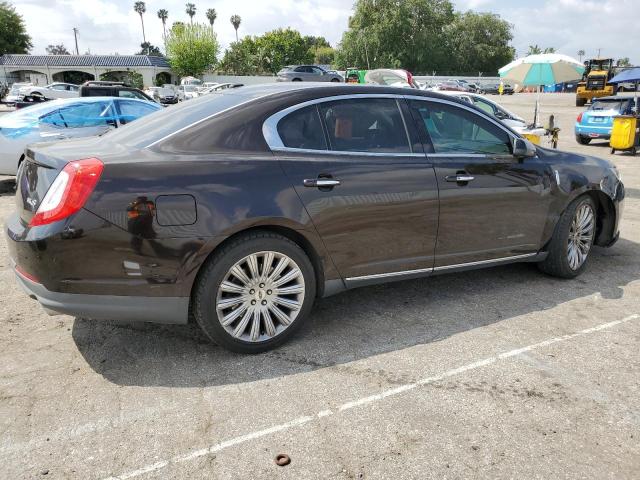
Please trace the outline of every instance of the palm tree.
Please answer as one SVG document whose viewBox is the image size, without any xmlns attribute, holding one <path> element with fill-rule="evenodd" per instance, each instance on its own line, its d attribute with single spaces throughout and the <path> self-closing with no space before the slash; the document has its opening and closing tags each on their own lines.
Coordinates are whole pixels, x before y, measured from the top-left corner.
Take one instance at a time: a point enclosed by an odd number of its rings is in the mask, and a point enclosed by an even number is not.
<svg viewBox="0 0 640 480">
<path fill-rule="evenodd" d="M 582 61 L 582 57 L 585 56 L 585 50 L 581 49 L 577 52 L 577 53 L 579 57 L 580 61 L 581 63 Z"/>
<path fill-rule="evenodd" d="M 158 18 L 160 19 L 163 25 L 163 36 L 166 43 L 166 24 L 168 17 L 168 11 L 165 9 L 159 9 L 157 13 Z"/>
<path fill-rule="evenodd" d="M 143 40 L 145 44 L 146 42 L 146 38 L 144 26 L 143 15 L 146 11 L 146 6 L 144 1 L 136 1 L 134 5 L 134 11 L 138 13 L 140 15 L 142 26 L 143 36 Z"/>
<path fill-rule="evenodd" d="M 191 24 L 193 24 L 193 17 L 195 16 L 196 12 L 196 6 L 192 3 L 187 3 L 186 6 L 186 12 L 187 14 L 190 18 Z"/>
<path fill-rule="evenodd" d="M 238 29 L 241 23 L 241 17 L 238 15 L 232 15 L 230 19 L 231 22 L 235 30 L 236 34 L 236 41 L 238 41 Z"/>
<path fill-rule="evenodd" d="M 209 21 L 210 24 L 213 31 L 213 25 L 217 17 L 217 13 L 215 9 L 213 8 L 211 8 L 206 11 L 206 16 Z"/>
<path fill-rule="evenodd" d="M 548 47 L 544 49 L 543 53 L 547 54 L 550 53 L 556 53 L 556 49 L 553 47 Z"/>
<path fill-rule="evenodd" d="M 537 44 L 535 45 L 530 45 L 529 48 L 528 55 L 542 54 L 542 50 Z"/>
</svg>

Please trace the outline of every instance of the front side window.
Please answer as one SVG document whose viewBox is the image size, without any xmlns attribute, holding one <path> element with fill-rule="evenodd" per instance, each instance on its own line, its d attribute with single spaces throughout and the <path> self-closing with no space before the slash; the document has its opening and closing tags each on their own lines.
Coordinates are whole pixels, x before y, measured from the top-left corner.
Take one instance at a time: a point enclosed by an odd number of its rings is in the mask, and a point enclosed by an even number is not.
<svg viewBox="0 0 640 480">
<path fill-rule="evenodd" d="M 422 129 L 431 143 L 433 153 L 440 154 L 503 154 L 507 155 L 511 153 L 509 135 L 486 119 L 479 115 L 457 106 L 437 102 L 421 101 L 411 101 L 410 105 L 418 127 Z"/>
<path fill-rule="evenodd" d="M 410 144 L 399 106 L 395 99 L 381 98 L 368 98 L 362 99 L 339 100 L 323 103 L 319 105 L 320 114 L 328 132 L 329 148 L 334 151 L 385 153 L 411 153 Z"/>
<path fill-rule="evenodd" d="M 100 126 L 113 125 L 115 121 L 112 106 L 110 102 L 94 102 L 90 103 L 83 103 L 61 108 L 47 115 L 41 117 L 40 122 L 58 127 L 71 128 L 78 128 Z"/>
<path fill-rule="evenodd" d="M 282 119 L 278 124 L 278 133 L 285 147 L 312 150 L 327 150 L 327 147 L 322 126 L 316 105 L 312 105 L 293 112 Z"/>
</svg>

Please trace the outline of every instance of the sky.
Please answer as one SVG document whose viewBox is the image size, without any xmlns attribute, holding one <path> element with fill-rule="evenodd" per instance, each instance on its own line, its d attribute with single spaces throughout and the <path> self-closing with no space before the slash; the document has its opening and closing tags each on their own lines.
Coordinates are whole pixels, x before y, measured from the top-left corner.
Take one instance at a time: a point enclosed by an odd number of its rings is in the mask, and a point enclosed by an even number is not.
<svg viewBox="0 0 640 480">
<path fill-rule="evenodd" d="M 640 14 L 640 0 L 453 0 L 457 9 L 497 13 L 513 25 L 514 45 L 518 56 L 525 54 L 529 45 L 536 44 L 542 48 L 555 47 L 558 52 L 577 57 L 578 50 L 585 49 L 587 57 L 596 56 L 600 48 L 602 56 L 617 58 L 629 57 L 634 64 L 640 64 L 640 30 L 637 25 Z M 65 44 L 70 52 L 74 48 L 73 27 L 78 27 L 80 54 L 89 51 L 95 54 L 132 54 L 139 50 L 142 34 L 139 15 L 133 11 L 133 0 L 11 0 L 18 12 L 22 14 L 34 43 L 33 54 L 43 54 L 48 44 Z M 298 30 L 304 35 L 322 35 L 334 46 L 339 42 L 352 10 L 352 0 L 209 0 L 205 2 L 190 0 L 198 7 L 194 21 L 207 22 L 205 10 L 214 7 L 219 14 L 214 27 L 223 49 L 235 40 L 235 32 L 229 20 L 234 13 L 242 17 L 239 35 L 258 35 L 276 28 L 289 26 Z M 146 0 L 147 11 L 144 17 L 147 40 L 158 46 L 162 46 L 162 24 L 155 13 L 162 8 L 169 10 L 169 25 L 174 21 L 189 21 L 185 11 L 185 0 Z"/>
</svg>

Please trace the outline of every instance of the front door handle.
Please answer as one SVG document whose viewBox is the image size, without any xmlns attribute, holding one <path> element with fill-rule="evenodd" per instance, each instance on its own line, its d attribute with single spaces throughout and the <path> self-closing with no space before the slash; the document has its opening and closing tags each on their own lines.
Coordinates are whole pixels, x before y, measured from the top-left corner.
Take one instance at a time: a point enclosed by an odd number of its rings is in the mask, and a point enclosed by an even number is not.
<svg viewBox="0 0 640 480">
<path fill-rule="evenodd" d="M 328 188 L 332 188 L 341 184 L 340 180 L 329 178 L 318 178 L 316 179 L 304 179 L 303 183 L 305 187 Z"/>
<path fill-rule="evenodd" d="M 454 175 L 450 175 L 445 177 L 446 182 L 453 182 L 460 183 L 474 181 L 475 177 L 470 175 L 464 174 L 458 174 Z"/>
</svg>

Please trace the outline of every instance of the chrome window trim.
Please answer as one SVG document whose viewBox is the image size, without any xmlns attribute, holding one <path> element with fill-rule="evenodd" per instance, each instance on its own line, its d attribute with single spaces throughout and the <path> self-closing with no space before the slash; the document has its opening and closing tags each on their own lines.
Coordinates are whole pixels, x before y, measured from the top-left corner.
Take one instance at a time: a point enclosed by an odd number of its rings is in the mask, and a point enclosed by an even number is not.
<svg viewBox="0 0 640 480">
<path fill-rule="evenodd" d="M 367 280 L 410 275 L 424 273 L 431 273 L 439 271 L 443 271 L 452 269 L 469 267 L 474 266 L 486 265 L 508 261 L 512 261 L 529 258 L 536 256 L 539 253 L 528 253 L 530 254 L 525 254 L 494 259 L 472 262 L 442 266 L 438 267 L 394 272 L 369 275 L 354 277 L 348 277 L 344 280 L 348 282 Z"/>
<path fill-rule="evenodd" d="M 279 147 L 270 149 L 274 152 L 301 153 L 306 153 L 320 155 L 345 156 L 360 156 L 383 157 L 387 157 L 391 156 L 409 158 L 418 158 L 425 161 L 425 155 L 421 153 L 404 153 L 382 152 L 368 152 L 346 151 L 324 150 L 305 149 L 288 147 Z"/>
<path fill-rule="evenodd" d="M 305 107 L 333 101 L 342 100 L 377 98 L 395 99 L 397 104 L 398 99 L 428 101 L 440 103 L 464 109 L 489 121 L 505 133 L 512 140 L 520 137 L 485 112 L 471 106 L 436 97 L 401 94 L 348 94 L 317 98 L 288 107 L 268 117 L 263 123 L 262 130 L 265 141 L 272 151 L 294 151 L 298 150 L 284 145 L 277 131 L 279 121 L 287 115 Z M 336 154 L 376 155 L 416 155 L 414 154 L 406 154 L 388 153 L 382 154 L 367 152 L 351 152 L 324 150 L 307 150 L 307 152 L 322 153 L 332 152 Z M 486 157 L 486 154 L 460 154 L 466 157 L 473 156 Z M 419 157 L 439 155 L 450 155 L 448 154 L 420 154 Z M 404 122 L 404 117 L 400 108 L 400 113 Z M 411 143 L 409 138 L 409 147 Z"/>
</svg>

